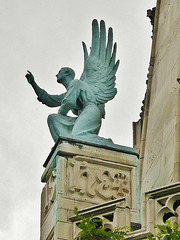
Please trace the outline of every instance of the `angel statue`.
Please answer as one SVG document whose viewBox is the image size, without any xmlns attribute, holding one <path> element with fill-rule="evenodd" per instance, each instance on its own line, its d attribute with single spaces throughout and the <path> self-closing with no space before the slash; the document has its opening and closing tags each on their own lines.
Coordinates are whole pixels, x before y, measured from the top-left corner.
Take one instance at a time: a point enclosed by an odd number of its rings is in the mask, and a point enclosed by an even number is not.
<svg viewBox="0 0 180 240">
<path fill-rule="evenodd" d="M 116 63 L 116 53 L 117 47 L 116 42 L 113 46 L 113 33 L 112 28 L 108 28 L 108 39 L 106 42 L 106 29 L 104 20 L 100 21 L 100 28 L 97 20 L 93 20 L 92 25 L 92 45 L 90 49 L 90 53 L 88 54 L 86 45 L 83 41 L 84 61 L 84 68 L 80 80 L 75 79 L 75 71 L 68 67 L 62 67 L 56 76 L 57 78 L 57 82 L 62 84 L 66 88 L 66 92 L 59 95 L 51 95 L 37 85 L 33 76 L 29 70 L 26 75 L 27 81 L 31 84 L 37 96 L 38 100 L 49 107 L 60 107 L 57 114 L 50 114 L 48 117 L 48 125 L 52 136 L 55 142 L 57 141 L 60 136 L 98 143 L 107 145 L 112 142 L 112 140 L 103 138 L 98 136 L 102 120 L 105 116 L 105 103 L 114 98 L 117 92 L 115 85 L 115 75 L 119 65 L 119 59 Z M 70 110 L 78 117 L 72 117 L 67 115 Z"/>
</svg>

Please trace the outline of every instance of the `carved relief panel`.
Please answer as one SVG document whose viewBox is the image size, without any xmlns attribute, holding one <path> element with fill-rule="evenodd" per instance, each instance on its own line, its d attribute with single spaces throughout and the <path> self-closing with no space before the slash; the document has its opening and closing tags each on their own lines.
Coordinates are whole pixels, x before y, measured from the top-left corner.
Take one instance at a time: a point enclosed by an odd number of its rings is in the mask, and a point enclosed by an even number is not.
<svg viewBox="0 0 180 240">
<path fill-rule="evenodd" d="M 56 168 L 54 168 L 50 177 L 43 189 L 41 199 L 41 222 L 42 222 L 49 211 L 52 205 L 55 200 L 56 188 Z"/>
<path fill-rule="evenodd" d="M 125 196 L 129 196 L 131 191 L 130 186 L 131 170 L 119 164 L 113 163 L 107 163 L 107 162 L 95 159 L 91 159 L 86 157 L 78 157 L 74 158 L 68 158 L 68 190 L 69 194 L 74 198 L 90 200 L 94 202 L 102 202 L 123 197 Z"/>
</svg>

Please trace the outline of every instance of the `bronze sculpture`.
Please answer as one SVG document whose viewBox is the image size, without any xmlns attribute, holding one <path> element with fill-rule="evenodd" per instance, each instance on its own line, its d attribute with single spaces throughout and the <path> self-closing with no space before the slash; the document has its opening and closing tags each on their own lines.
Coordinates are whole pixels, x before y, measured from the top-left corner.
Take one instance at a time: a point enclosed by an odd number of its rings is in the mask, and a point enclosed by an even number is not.
<svg viewBox="0 0 180 240">
<path fill-rule="evenodd" d="M 88 54 L 86 45 L 83 41 L 84 61 L 84 69 L 79 81 L 75 79 L 75 73 L 71 68 L 65 67 L 60 70 L 56 76 L 57 78 L 57 82 L 63 84 L 67 90 L 65 93 L 58 95 L 51 95 L 37 85 L 31 72 L 30 71 L 26 74 L 26 78 L 33 88 L 38 97 L 38 100 L 50 107 L 56 107 L 60 106 L 59 110 L 57 114 L 52 114 L 48 116 L 48 125 L 55 143 L 60 136 L 84 140 L 107 145 L 112 143 L 112 140 L 103 138 L 98 136 L 101 125 L 101 121 L 105 116 L 105 109 L 104 107 L 105 103 L 114 98 L 117 92 L 115 85 L 115 75 L 119 65 L 119 59 L 116 63 L 116 53 L 117 47 L 116 42 L 113 46 L 113 33 L 112 28 L 108 28 L 108 39 L 106 42 L 106 29 L 103 19 L 100 23 L 100 30 L 97 20 L 93 20 L 92 25 L 92 46 L 91 44 L 90 54 Z M 73 117 L 67 116 L 70 109 L 78 117 Z"/>
</svg>

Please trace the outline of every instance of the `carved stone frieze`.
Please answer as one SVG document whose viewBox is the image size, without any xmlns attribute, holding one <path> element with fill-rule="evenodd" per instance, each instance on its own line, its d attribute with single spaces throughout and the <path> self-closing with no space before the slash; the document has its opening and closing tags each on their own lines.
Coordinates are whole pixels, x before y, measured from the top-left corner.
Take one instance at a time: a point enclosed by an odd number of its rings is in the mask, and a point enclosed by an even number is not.
<svg viewBox="0 0 180 240">
<path fill-rule="evenodd" d="M 153 234 L 157 234 L 157 230 L 153 227 L 158 224 L 163 224 L 167 221 L 165 220 L 170 220 L 172 223 L 175 222 L 179 225 L 180 223 L 180 182 L 176 182 L 178 183 L 173 183 L 170 185 L 166 185 L 162 187 L 155 189 L 145 193 L 145 195 L 146 201 L 142 202 L 146 204 L 147 205 L 143 206 L 146 210 L 142 216 L 143 216 L 142 221 L 142 223 L 145 229 Z"/>
<path fill-rule="evenodd" d="M 43 217 L 44 216 L 45 217 L 54 201 L 55 201 L 56 185 L 56 168 L 53 169 L 55 170 L 53 170 L 51 175 L 49 179 L 44 187 L 42 194 L 42 198 L 43 198 L 41 209 Z"/>
<path fill-rule="evenodd" d="M 73 159 L 69 159 L 68 167 L 69 171 L 69 185 L 68 189 L 70 193 L 76 196 L 85 197 L 91 199 L 97 199 L 107 200 L 120 198 L 126 196 L 130 194 L 130 171 L 123 169 L 123 167 L 119 165 L 104 165 L 100 161 L 98 165 L 94 163 L 90 162 L 89 163 L 87 158 L 86 161 L 81 161 Z"/>
</svg>

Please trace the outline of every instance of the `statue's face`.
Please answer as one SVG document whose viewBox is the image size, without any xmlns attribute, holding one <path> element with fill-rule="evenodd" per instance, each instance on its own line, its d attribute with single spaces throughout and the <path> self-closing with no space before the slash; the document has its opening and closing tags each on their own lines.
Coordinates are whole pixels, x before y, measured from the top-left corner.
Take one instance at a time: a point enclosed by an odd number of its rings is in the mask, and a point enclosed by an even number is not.
<svg viewBox="0 0 180 240">
<path fill-rule="evenodd" d="M 67 77 L 72 80 L 73 78 L 74 80 L 74 77 L 73 70 L 69 68 L 65 67 L 63 69 L 62 67 L 56 76 L 57 78 L 57 82 L 59 83 L 63 83 L 63 80 L 64 82 L 67 78 Z"/>
<path fill-rule="evenodd" d="M 57 81 L 58 83 L 62 83 L 65 78 L 66 78 L 66 74 L 64 70 L 65 69 L 60 69 L 60 70 L 56 76 L 57 77 Z"/>
</svg>

